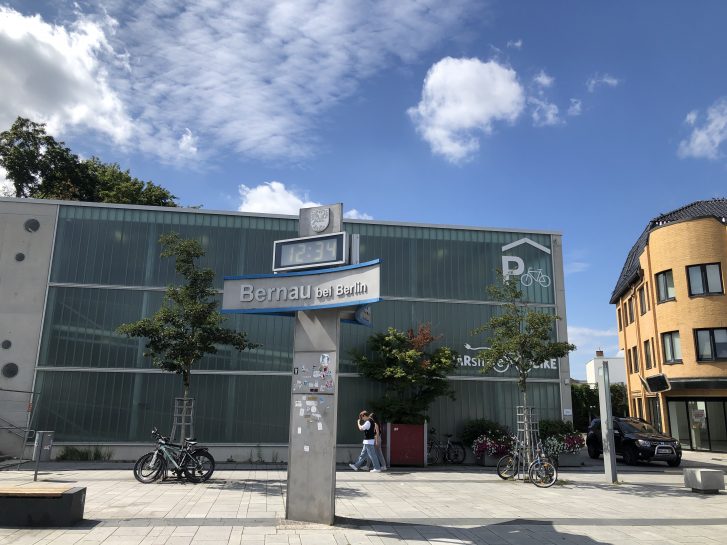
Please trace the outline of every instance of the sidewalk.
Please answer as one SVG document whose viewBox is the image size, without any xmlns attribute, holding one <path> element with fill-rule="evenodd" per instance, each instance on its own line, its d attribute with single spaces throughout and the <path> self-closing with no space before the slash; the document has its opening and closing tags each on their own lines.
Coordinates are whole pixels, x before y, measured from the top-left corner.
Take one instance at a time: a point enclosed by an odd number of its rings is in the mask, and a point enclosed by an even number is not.
<svg viewBox="0 0 727 545">
<path fill-rule="evenodd" d="M 423 545 L 450 543 L 506 545 L 553 544 L 584 544 L 691 543 L 708 544 L 727 543 L 727 493 L 714 496 L 697 495 L 684 488 L 681 469 L 654 463 L 631 468 L 618 464 L 620 484 L 608 484 L 597 467 L 563 468 L 560 482 L 548 490 L 526 483 L 500 480 L 491 467 L 444 467 L 435 471 L 397 469 L 378 474 L 340 470 L 337 475 L 336 525 L 332 527 L 284 520 L 285 468 L 231 469 L 220 467 L 209 482 L 198 485 L 174 481 L 145 485 L 135 482 L 130 469 L 84 469 L 48 464 L 39 476 L 39 482 L 75 484 L 88 487 L 84 524 L 70 529 L 0 529 L 0 544 L 199 544 L 377 544 L 400 543 Z M 685 465 L 727 467 L 727 456 L 716 453 L 685 453 Z M 0 486 L 32 484 L 32 471 L 0 471 Z"/>
</svg>

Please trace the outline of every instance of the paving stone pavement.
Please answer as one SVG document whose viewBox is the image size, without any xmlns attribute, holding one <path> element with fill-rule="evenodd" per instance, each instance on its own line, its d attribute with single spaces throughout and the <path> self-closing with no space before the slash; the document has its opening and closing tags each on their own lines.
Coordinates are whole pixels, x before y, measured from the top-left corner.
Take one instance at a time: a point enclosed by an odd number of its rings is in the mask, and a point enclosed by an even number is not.
<svg viewBox="0 0 727 545">
<path fill-rule="evenodd" d="M 208 483 L 192 484 L 173 480 L 145 485 L 137 482 L 129 469 L 81 469 L 50 464 L 39 474 L 39 482 L 88 487 L 84 522 L 72 528 L 50 529 L 0 528 L 0 544 L 150 544 L 189 545 L 216 544 L 254 545 L 435 544 L 531 545 L 540 544 L 727 544 L 727 494 L 701 495 L 684 488 L 681 470 L 651 465 L 621 470 L 619 484 L 607 484 L 603 475 L 592 468 L 562 471 L 558 485 L 542 490 L 528 483 L 500 480 L 491 468 L 470 467 L 444 468 L 434 471 L 397 469 L 377 474 L 340 469 L 337 474 L 336 525 L 330 526 L 284 520 L 286 475 L 284 468 L 228 469 L 222 466 Z M 0 486 L 25 486 L 33 483 L 31 470 L 0 471 Z M 727 468 L 727 460 L 705 454 L 691 458 L 690 464 Z"/>
</svg>

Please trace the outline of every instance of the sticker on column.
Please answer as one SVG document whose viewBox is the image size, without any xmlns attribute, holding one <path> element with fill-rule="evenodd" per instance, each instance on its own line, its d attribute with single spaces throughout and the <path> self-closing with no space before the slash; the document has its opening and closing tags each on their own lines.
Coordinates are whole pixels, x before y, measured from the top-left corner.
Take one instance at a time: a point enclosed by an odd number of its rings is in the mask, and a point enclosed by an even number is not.
<svg viewBox="0 0 727 545">
<path fill-rule="evenodd" d="M 320 421 L 317 425 L 317 427 L 318 431 L 322 431 L 323 429 L 323 425 Z"/>
<path fill-rule="evenodd" d="M 309 452 L 310 448 L 308 445 L 304 445 L 303 449 L 305 453 L 306 452 Z"/>
<path fill-rule="evenodd" d="M 320 365 L 325 365 L 325 366 L 329 365 L 330 361 L 330 355 L 328 354 L 321 354 L 319 361 Z"/>
<path fill-rule="evenodd" d="M 300 434 L 302 433 L 302 428 L 300 427 L 297 428 L 297 433 Z"/>
<path fill-rule="evenodd" d="M 301 416 L 304 416 L 305 412 L 305 409 L 301 408 L 299 412 L 300 417 Z"/>
</svg>

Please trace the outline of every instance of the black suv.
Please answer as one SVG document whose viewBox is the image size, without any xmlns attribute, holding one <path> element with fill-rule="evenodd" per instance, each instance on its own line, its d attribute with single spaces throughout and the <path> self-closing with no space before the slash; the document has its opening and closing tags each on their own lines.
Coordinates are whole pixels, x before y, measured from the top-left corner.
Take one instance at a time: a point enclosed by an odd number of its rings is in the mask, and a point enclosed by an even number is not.
<svg viewBox="0 0 727 545">
<path fill-rule="evenodd" d="M 622 456 L 624 463 L 635 466 L 639 460 L 648 461 L 654 460 L 664 461 L 671 467 L 680 466 L 682 454 L 681 446 L 679 441 L 656 430 L 652 425 L 641 419 L 630 417 L 614 417 L 614 441 L 616 454 Z M 603 451 L 601 427 L 601 419 L 594 419 L 589 426 L 586 442 L 589 456 L 594 459 L 598 458 Z"/>
</svg>

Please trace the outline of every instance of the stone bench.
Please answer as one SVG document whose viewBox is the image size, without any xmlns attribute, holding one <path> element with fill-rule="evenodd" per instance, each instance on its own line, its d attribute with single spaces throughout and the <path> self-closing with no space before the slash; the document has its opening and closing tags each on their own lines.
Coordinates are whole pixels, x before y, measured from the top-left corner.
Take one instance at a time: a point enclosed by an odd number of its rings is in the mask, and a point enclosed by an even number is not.
<svg viewBox="0 0 727 545">
<path fill-rule="evenodd" d="M 37 527 L 70 526 L 82 520 L 84 511 L 86 491 L 86 487 L 50 486 L 35 485 L 31 486 L 0 487 L 0 527 Z"/>
<path fill-rule="evenodd" d="M 717 469 L 691 468 L 684 468 L 683 473 L 685 486 L 696 492 L 707 494 L 716 494 L 725 489 L 724 471 Z"/>
</svg>

